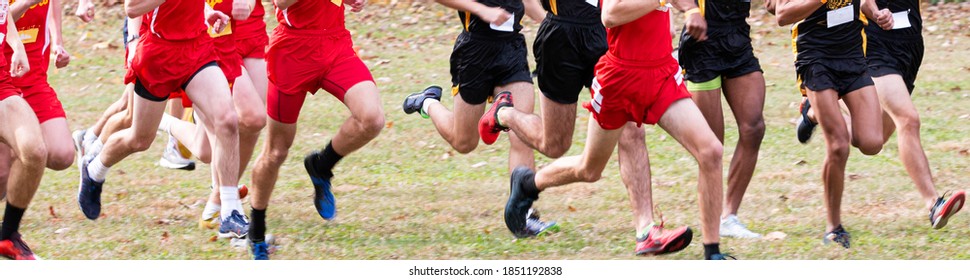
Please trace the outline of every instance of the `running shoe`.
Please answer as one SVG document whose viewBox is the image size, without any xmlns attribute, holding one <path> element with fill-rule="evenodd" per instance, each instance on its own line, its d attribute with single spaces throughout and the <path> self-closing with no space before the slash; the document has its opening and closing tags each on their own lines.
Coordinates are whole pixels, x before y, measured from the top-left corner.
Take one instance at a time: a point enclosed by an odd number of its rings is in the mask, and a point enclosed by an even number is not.
<svg viewBox="0 0 970 280">
<path fill-rule="evenodd" d="M 39 259 L 22 239 L 21 235 L 19 233 L 15 233 L 10 239 L 4 240 L 0 240 L 0 256 L 13 260 L 37 260 Z"/>
<path fill-rule="evenodd" d="M 846 248 L 850 248 L 850 235 L 840 224 L 831 232 L 826 233 L 823 240 L 824 244 L 832 243 L 836 243 Z"/>
<path fill-rule="evenodd" d="M 181 120 L 195 124 L 195 116 L 194 111 L 192 107 L 184 108 L 184 112 Z M 176 144 L 179 152 L 182 158 L 188 159 L 192 157 L 191 151 L 179 141 L 176 140 Z"/>
<path fill-rule="evenodd" d="M 725 254 L 713 254 L 715 255 L 711 255 L 711 257 L 707 260 L 736 260 L 736 258 L 732 256 Z"/>
<path fill-rule="evenodd" d="M 950 217 L 960 211 L 965 201 L 965 191 L 957 191 L 950 196 L 949 199 L 944 199 L 945 195 L 938 198 L 935 204 L 930 211 L 929 217 L 931 224 L 934 229 L 940 229 L 945 227 Z"/>
<path fill-rule="evenodd" d="M 529 212 L 534 201 L 538 199 L 538 196 L 534 197 L 528 197 L 523 191 L 523 185 L 525 181 L 534 178 L 534 172 L 526 167 L 516 167 L 512 173 L 511 180 L 510 195 L 505 208 L 504 217 L 507 228 L 518 238 L 523 238 L 535 236 L 530 231 L 528 225 Z"/>
<path fill-rule="evenodd" d="M 409 94 L 404 101 L 403 106 L 403 111 L 407 114 L 411 114 L 415 112 L 419 112 L 423 118 L 429 118 L 428 114 L 422 110 L 424 101 L 429 98 L 441 101 L 442 95 L 442 88 L 435 85 L 431 85 L 421 92 Z"/>
<path fill-rule="evenodd" d="M 555 221 L 547 222 L 543 222 L 540 218 L 537 210 L 529 209 L 528 216 L 526 220 L 526 226 L 524 232 L 530 237 L 537 237 L 545 235 L 550 233 L 559 232 L 560 227 Z"/>
<path fill-rule="evenodd" d="M 91 220 L 95 220 L 100 216 L 101 208 L 101 195 L 103 182 L 97 182 L 90 177 L 88 173 L 88 166 L 93 159 L 94 158 L 88 157 L 83 160 L 79 166 L 80 172 L 80 180 L 77 197 L 79 206 L 86 218 Z"/>
<path fill-rule="evenodd" d="M 210 230 L 219 228 L 221 224 L 220 213 L 217 211 L 207 216 L 204 213 L 199 220 L 199 228 L 205 230 Z"/>
<path fill-rule="evenodd" d="M 84 136 L 87 130 L 85 129 L 79 129 L 81 130 L 76 130 L 72 132 L 72 138 L 75 149 L 78 154 L 78 164 L 85 154 L 85 149 Z"/>
<path fill-rule="evenodd" d="M 336 212 L 335 198 L 332 192 L 331 187 L 330 177 L 319 174 L 318 169 L 314 166 L 313 159 L 318 156 L 319 152 L 314 152 L 304 158 L 304 165 L 314 187 L 314 195 L 313 202 L 318 214 L 325 220 L 331 220 L 335 218 Z"/>
<path fill-rule="evenodd" d="M 635 251 L 636 255 L 661 255 L 676 252 L 682 250 L 688 246 L 692 239 L 692 230 L 688 227 L 684 226 L 671 230 L 665 230 L 663 227 L 663 222 L 659 225 L 652 225 L 646 235 L 637 238 Z"/>
<path fill-rule="evenodd" d="M 251 251 L 255 260 L 269 260 L 269 245 L 265 242 L 254 242 L 250 244 L 251 246 Z"/>
<path fill-rule="evenodd" d="M 178 141 L 168 141 L 162 156 L 158 161 L 159 165 L 166 168 L 173 169 L 190 171 L 195 170 L 196 166 L 195 162 L 187 158 L 184 158 L 179 150 L 178 145 L 179 145 Z"/>
<path fill-rule="evenodd" d="M 800 111 L 801 117 L 799 122 L 796 128 L 796 135 L 799 142 L 804 144 L 809 141 L 817 125 L 818 124 L 811 121 L 808 116 L 808 112 L 811 107 L 811 105 L 808 98 L 804 98 L 800 106 Z"/>
<path fill-rule="evenodd" d="M 504 91 L 499 93 L 494 100 L 492 107 L 481 117 L 478 128 L 481 139 L 485 144 L 490 145 L 496 141 L 502 131 L 509 131 L 508 127 L 503 126 L 498 123 L 498 111 L 504 107 L 513 107 L 511 92 Z"/>
<path fill-rule="evenodd" d="M 222 219 L 219 229 L 219 233 L 218 236 L 222 238 L 245 238 L 248 234 L 249 227 L 249 223 L 243 215 L 237 210 L 233 210 L 229 217 Z"/>
<path fill-rule="evenodd" d="M 723 237 L 746 238 L 761 238 L 760 234 L 752 232 L 742 223 L 740 221 L 736 215 L 730 215 L 725 218 L 721 219 L 719 231 L 719 235 Z"/>
</svg>

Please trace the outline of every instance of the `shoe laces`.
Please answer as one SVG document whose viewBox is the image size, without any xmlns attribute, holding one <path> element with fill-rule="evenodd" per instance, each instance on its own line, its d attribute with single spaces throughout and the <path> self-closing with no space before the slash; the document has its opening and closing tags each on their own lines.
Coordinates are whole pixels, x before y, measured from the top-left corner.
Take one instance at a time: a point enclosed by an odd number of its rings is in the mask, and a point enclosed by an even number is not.
<svg viewBox="0 0 970 280">
<path fill-rule="evenodd" d="M 33 254 L 32 250 L 29 247 L 23 240 L 21 235 L 19 233 L 15 233 L 16 234 L 9 239 L 10 240 L 14 247 L 18 249 L 21 256 L 32 256 Z"/>
<path fill-rule="evenodd" d="M 269 247 L 267 243 L 263 242 L 260 242 L 256 243 L 252 243 L 252 252 L 254 256 L 254 259 L 268 259 L 269 252 Z"/>
</svg>

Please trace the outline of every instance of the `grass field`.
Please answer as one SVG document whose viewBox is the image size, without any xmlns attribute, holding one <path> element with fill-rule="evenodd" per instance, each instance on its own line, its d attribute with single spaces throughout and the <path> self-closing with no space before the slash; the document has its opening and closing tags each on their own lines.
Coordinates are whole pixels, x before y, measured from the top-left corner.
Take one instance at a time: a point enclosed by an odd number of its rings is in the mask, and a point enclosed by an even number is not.
<svg viewBox="0 0 970 280">
<path fill-rule="evenodd" d="M 340 218 L 328 223 L 316 216 L 311 201 L 312 191 L 301 164 L 302 155 L 324 146 L 349 112 L 325 92 L 309 98 L 301 116 L 298 138 L 283 169 L 269 209 L 269 230 L 281 240 L 274 259 L 640 259 L 633 255 L 634 228 L 629 203 L 614 157 L 600 183 L 573 185 L 548 191 L 537 204 L 545 218 L 560 221 L 562 232 L 536 239 L 515 240 L 501 221 L 508 190 L 506 134 L 495 146 L 482 145 L 470 155 L 456 154 L 435 132 L 430 121 L 401 113 L 401 98 L 430 84 L 449 85 L 448 59 L 453 41 L 460 28 L 454 12 L 438 6 L 398 4 L 395 8 L 370 6 L 364 13 L 348 15 L 348 25 L 381 90 L 388 125 L 374 142 L 342 161 L 336 169 L 335 188 Z M 798 95 L 794 82 L 789 30 L 774 24 L 773 19 L 757 8 L 749 22 L 768 85 L 765 113 L 767 129 L 758 167 L 740 214 L 752 230 L 763 233 L 782 232 L 787 236 L 777 240 L 722 240 L 722 249 L 741 259 L 970 259 L 970 214 L 961 213 L 943 230 L 930 229 L 921 200 L 899 161 L 894 137 L 879 156 L 865 157 L 853 150 L 848 166 L 843 210 L 844 223 L 853 236 L 853 249 L 820 245 L 825 223 L 820 170 L 825 146 L 818 138 L 806 145 L 796 143 L 794 132 Z M 194 172 L 163 169 L 156 164 L 166 138 L 160 136 L 149 151 L 130 157 L 110 171 L 103 196 L 103 217 L 93 222 L 85 219 L 76 205 L 77 169 L 47 173 L 21 229 L 37 254 L 49 259 L 248 259 L 249 252 L 214 239 L 215 232 L 197 229 L 197 220 L 209 190 L 208 165 Z M 970 186 L 970 46 L 969 20 L 970 3 L 924 8 L 928 19 L 925 27 L 926 55 L 913 98 L 922 115 L 923 142 L 940 192 Z M 119 6 L 100 9 L 96 23 L 83 24 L 74 17 L 64 17 L 67 47 L 75 56 L 69 68 L 51 71 L 50 79 L 67 110 L 72 130 L 89 126 L 122 91 L 121 12 Z M 655 203 L 662 208 L 669 226 L 687 225 L 699 230 L 696 199 L 696 166 L 690 155 L 658 128 L 646 127 L 653 174 Z M 578 154 L 584 145 L 588 115 L 581 109 L 571 155 Z M 738 136 L 733 119 L 727 117 L 726 167 Z M 681 252 L 660 259 L 700 259 L 702 250 L 699 241 Z M 530 44 L 538 25 L 525 19 Z M 540 155 L 538 165 L 551 162 Z M 269 12 L 270 26 L 276 22 Z M 250 182 L 249 171 L 242 182 Z M 450 107 L 451 97 L 442 101 Z M 590 99 L 585 92 L 580 102 Z"/>
</svg>

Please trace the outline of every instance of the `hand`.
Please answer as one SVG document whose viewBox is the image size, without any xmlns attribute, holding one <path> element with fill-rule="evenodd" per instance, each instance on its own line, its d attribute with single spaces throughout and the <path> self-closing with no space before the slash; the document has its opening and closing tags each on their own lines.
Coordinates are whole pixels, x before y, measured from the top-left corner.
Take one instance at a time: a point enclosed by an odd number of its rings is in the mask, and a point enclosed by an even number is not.
<svg viewBox="0 0 970 280">
<path fill-rule="evenodd" d="M 229 21 L 229 17 L 220 11 L 212 11 L 207 13 L 206 16 L 206 21 L 213 29 L 216 34 L 221 33 L 226 26 Z"/>
<path fill-rule="evenodd" d="M 487 7 L 480 10 L 476 15 L 483 20 L 492 24 L 499 26 L 503 24 L 513 16 L 510 13 L 500 7 Z"/>
<path fill-rule="evenodd" d="M 366 0 L 351 0 L 348 2 L 344 2 L 351 7 L 351 11 L 356 13 L 362 11 L 362 10 L 366 3 Z"/>
<path fill-rule="evenodd" d="M 239 20 L 244 20 L 249 18 L 253 7 L 249 5 L 248 1 L 235 0 L 233 3 L 231 12 L 234 19 Z M 258 1 L 260 0 L 255 0 Z"/>
<path fill-rule="evenodd" d="M 28 59 L 24 51 L 20 50 L 13 53 L 11 57 L 10 68 L 10 75 L 13 77 L 21 77 L 27 73 L 30 69 Z"/>
<path fill-rule="evenodd" d="M 56 45 L 52 48 L 55 56 L 55 64 L 56 68 L 63 68 L 67 66 L 70 62 L 71 55 L 62 47 L 64 46 Z"/>
<path fill-rule="evenodd" d="M 876 22 L 881 28 L 885 30 L 891 30 L 894 24 L 892 13 L 887 9 L 883 9 L 876 12 Z"/>
<path fill-rule="evenodd" d="M 776 9 L 776 5 L 775 0 L 766 0 L 764 4 L 765 9 L 770 13 L 770 14 L 775 15 Z"/>
<path fill-rule="evenodd" d="M 685 27 L 689 35 L 699 42 L 707 39 L 706 31 L 707 27 L 706 21 L 700 13 L 691 13 L 687 18 L 685 23 Z"/>
<path fill-rule="evenodd" d="M 89 0 L 80 0 L 75 14 L 78 17 L 84 22 L 90 22 L 94 19 L 95 13 L 95 5 Z"/>
</svg>

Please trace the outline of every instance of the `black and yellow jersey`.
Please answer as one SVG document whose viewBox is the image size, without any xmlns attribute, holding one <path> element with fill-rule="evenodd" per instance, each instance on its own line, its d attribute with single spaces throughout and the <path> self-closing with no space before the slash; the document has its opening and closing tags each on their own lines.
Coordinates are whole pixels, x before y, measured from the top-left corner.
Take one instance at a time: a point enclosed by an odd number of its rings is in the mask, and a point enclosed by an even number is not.
<svg viewBox="0 0 970 280">
<path fill-rule="evenodd" d="M 493 37 L 503 37 L 518 34 L 522 28 L 521 21 L 525 14 L 522 0 L 474 0 L 477 2 L 490 7 L 500 7 L 513 14 L 512 25 L 512 31 L 507 31 L 497 30 L 489 25 L 491 24 L 483 20 L 470 12 L 462 11 L 458 12 L 459 18 L 465 31 L 477 35 Z"/>
<path fill-rule="evenodd" d="M 911 39 L 921 38 L 922 24 L 920 0 L 876 0 L 877 7 L 889 9 L 893 13 L 905 13 L 909 20 L 911 27 L 888 30 L 884 30 L 875 24 L 870 24 L 866 26 L 866 32 L 879 36 L 888 36 L 891 38 L 902 39 L 906 40 Z"/>
<path fill-rule="evenodd" d="M 541 4 L 546 11 L 556 16 L 570 18 L 586 20 L 594 20 L 599 21 L 601 14 L 599 6 L 601 5 L 599 0 L 541 0 Z"/>
<path fill-rule="evenodd" d="M 860 14 L 861 0 L 829 0 L 805 19 L 793 25 L 792 29 L 793 47 L 796 57 L 796 65 L 815 62 L 821 59 L 830 60 L 835 59 L 864 58 L 864 42 L 863 19 Z M 839 24 L 835 22 L 829 23 L 828 18 L 839 9 L 848 7 L 851 6 L 851 19 L 848 10 L 840 10 L 846 12 L 841 18 L 846 22 Z"/>
<path fill-rule="evenodd" d="M 751 5 L 750 0 L 695 0 L 709 26 L 719 26 L 727 24 L 746 24 L 745 19 L 749 16 Z"/>
</svg>

